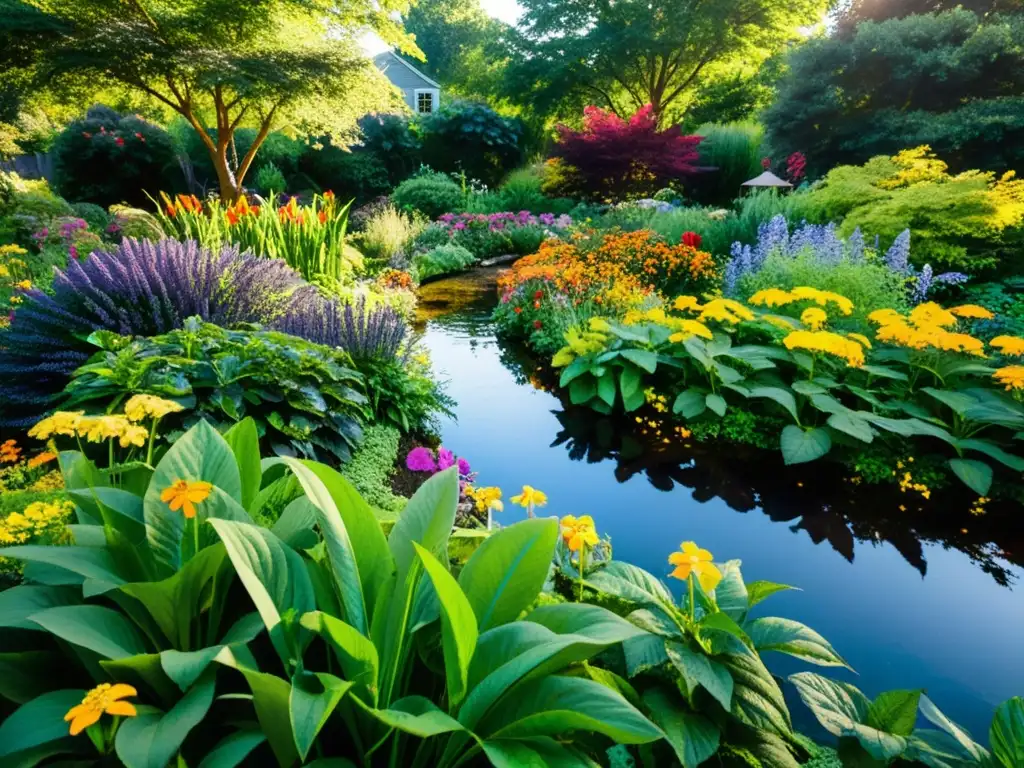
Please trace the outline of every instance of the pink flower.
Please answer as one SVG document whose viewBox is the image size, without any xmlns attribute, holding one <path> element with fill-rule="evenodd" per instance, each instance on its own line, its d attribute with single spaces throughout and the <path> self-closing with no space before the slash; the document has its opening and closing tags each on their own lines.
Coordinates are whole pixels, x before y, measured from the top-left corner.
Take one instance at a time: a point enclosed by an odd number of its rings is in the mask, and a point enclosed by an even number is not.
<svg viewBox="0 0 1024 768">
<path fill-rule="evenodd" d="M 406 461 L 406 465 L 409 470 L 417 472 L 435 472 L 438 468 L 434 460 L 433 454 L 428 448 L 422 447 L 416 447 L 409 452 Z"/>
<path fill-rule="evenodd" d="M 437 467 L 438 471 L 443 471 L 455 465 L 455 457 L 453 452 L 443 447 L 439 447 L 437 454 Z"/>
<path fill-rule="evenodd" d="M 463 458 L 459 457 L 457 460 L 458 471 L 461 476 L 470 475 L 471 469 L 469 462 Z"/>
<path fill-rule="evenodd" d="M 115 140 L 115 144 L 120 147 L 123 147 L 125 143 L 123 138 L 121 137 L 116 137 Z"/>
</svg>

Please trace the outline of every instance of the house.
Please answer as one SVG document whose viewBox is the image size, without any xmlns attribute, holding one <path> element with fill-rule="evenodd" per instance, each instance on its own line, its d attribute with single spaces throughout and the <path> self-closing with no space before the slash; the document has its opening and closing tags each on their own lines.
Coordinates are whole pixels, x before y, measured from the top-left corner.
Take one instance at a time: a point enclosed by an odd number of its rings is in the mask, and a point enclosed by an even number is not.
<svg viewBox="0 0 1024 768">
<path fill-rule="evenodd" d="M 387 51 L 373 57 L 374 64 L 403 94 L 407 105 L 416 113 L 424 114 L 436 111 L 440 105 L 440 85 L 393 52 Z"/>
</svg>

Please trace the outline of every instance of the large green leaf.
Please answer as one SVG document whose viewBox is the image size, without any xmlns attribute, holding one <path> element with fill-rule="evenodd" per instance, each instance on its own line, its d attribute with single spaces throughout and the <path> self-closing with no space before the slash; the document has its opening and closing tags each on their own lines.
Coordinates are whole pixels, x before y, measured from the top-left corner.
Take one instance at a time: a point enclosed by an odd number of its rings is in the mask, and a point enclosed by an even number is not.
<svg viewBox="0 0 1024 768">
<path fill-rule="evenodd" d="M 68 723 L 63 719 L 67 712 L 82 701 L 86 691 L 80 690 L 59 690 L 46 693 L 24 704 L 0 723 L 0 757 L 4 765 L 17 765 L 16 756 L 52 742 L 57 742 L 69 736 Z M 23 764 L 33 765 L 34 761 Z"/>
<path fill-rule="evenodd" d="M 115 742 L 117 756 L 127 768 L 165 768 L 178 752 L 190 731 L 204 719 L 212 703 L 214 694 L 214 676 L 211 671 L 204 676 L 165 714 L 151 707 L 140 706 L 138 715 L 124 720 L 118 730 Z"/>
<path fill-rule="evenodd" d="M 958 445 L 961 449 L 968 450 L 973 450 L 984 454 L 998 461 L 1007 467 L 1017 472 L 1024 472 L 1024 458 L 1008 453 L 987 440 L 981 439 L 967 439 L 959 441 Z"/>
<path fill-rule="evenodd" d="M 226 633 L 219 644 L 189 652 L 170 650 L 162 651 L 159 655 L 161 667 L 166 675 L 183 691 L 188 690 L 225 647 L 229 648 L 234 657 L 240 657 L 249 662 L 249 666 L 256 667 L 255 662 L 249 661 L 250 656 L 245 646 L 263 631 L 264 627 L 262 620 L 258 613 L 252 612 L 239 619 Z"/>
<path fill-rule="evenodd" d="M 969 763 L 983 763 L 989 756 L 989 752 L 971 738 L 969 734 L 948 718 L 926 695 L 921 695 L 919 702 L 919 709 L 922 716 L 941 729 L 956 744 L 951 753 L 963 755 Z"/>
<path fill-rule="evenodd" d="M 198 768 L 234 768 L 243 763 L 252 751 L 266 740 L 266 736 L 257 728 L 234 731 L 223 738 L 203 759 Z"/>
<path fill-rule="evenodd" d="M 768 617 L 756 619 L 744 626 L 758 652 L 775 651 L 791 655 L 821 666 L 843 666 L 850 668 L 848 664 L 822 636 L 802 623 L 784 618 Z"/>
<path fill-rule="evenodd" d="M 165 636 L 175 649 L 188 651 L 193 640 L 192 626 L 195 620 L 215 606 L 219 609 L 232 583 L 233 572 L 227 559 L 225 547 L 220 543 L 203 549 L 172 576 L 162 581 L 127 584 L 120 586 L 121 591 L 139 600 L 156 622 Z M 211 612 L 207 617 L 212 620 L 216 617 Z"/>
<path fill-rule="evenodd" d="M 0 592 L 0 628 L 10 628 L 38 630 L 38 625 L 29 620 L 30 616 L 43 610 L 54 607 L 81 603 L 81 591 L 70 587 L 59 586 L 20 585 Z"/>
<path fill-rule="evenodd" d="M 831 438 L 826 430 L 819 428 L 806 430 L 795 425 L 787 425 L 781 433 L 780 446 L 784 460 L 787 465 L 810 462 L 819 458 L 828 453 L 831 447 Z"/>
<path fill-rule="evenodd" d="M 416 492 L 404 508 L 388 538 L 388 544 L 397 568 L 398 578 L 400 585 L 417 557 L 412 543 L 417 542 L 437 558 L 446 557 L 448 542 L 454 522 L 460 490 L 457 469 L 453 467 L 430 477 Z"/>
<path fill-rule="evenodd" d="M 433 586 L 440 602 L 441 611 L 442 639 L 448 699 L 456 707 L 467 693 L 469 667 L 478 639 L 477 621 L 472 606 L 456 581 L 440 562 L 424 548 L 413 541 L 414 547 Z"/>
<path fill-rule="evenodd" d="M 975 768 L 979 765 L 994 764 L 987 751 L 975 744 L 984 756 L 977 756 L 966 750 L 958 740 L 947 732 L 934 729 L 915 729 L 907 741 L 907 747 L 901 758 L 908 761 L 915 761 L 932 768 Z"/>
<path fill-rule="evenodd" d="M 980 460 L 955 458 L 948 461 L 949 467 L 958 478 L 973 491 L 980 496 L 986 496 L 991 486 L 993 475 L 992 467 Z"/>
<path fill-rule="evenodd" d="M 117 563 L 106 550 L 98 547 L 75 546 L 22 545 L 12 547 L 0 548 L 0 557 L 9 557 L 26 561 L 30 563 L 40 563 L 66 570 L 86 578 L 117 585 L 124 584 L 125 580 Z"/>
<path fill-rule="evenodd" d="M 538 519 L 522 521 L 489 536 L 471 556 L 459 575 L 459 584 L 473 608 L 481 632 L 513 620 L 536 599 L 547 577 L 559 533 L 558 521 L 554 518 Z"/>
<path fill-rule="evenodd" d="M 917 717 L 918 705 L 921 694 L 921 690 L 891 690 L 880 694 L 871 702 L 868 712 L 867 725 L 882 731 L 899 736 L 908 736 L 912 733 Z"/>
<path fill-rule="evenodd" d="M 635 625 L 603 607 L 589 604 L 562 603 L 538 607 L 527 614 L 526 620 L 545 627 L 559 634 L 574 634 L 599 642 L 610 644 L 618 643 L 645 633 Z"/>
<path fill-rule="evenodd" d="M 764 398 L 772 400 L 784 408 L 792 417 L 798 425 L 800 422 L 798 414 L 796 399 L 789 390 L 780 387 L 766 386 L 750 388 L 749 398 Z"/>
<path fill-rule="evenodd" d="M 285 458 L 284 462 L 299 480 L 308 498 L 319 511 L 318 520 L 325 544 L 327 557 L 334 580 L 335 588 L 341 598 L 346 621 L 365 635 L 369 632 L 369 612 L 362 588 L 362 581 L 355 547 L 333 498 L 324 483 L 313 469 L 314 463 L 307 465 L 295 459 Z"/>
<path fill-rule="evenodd" d="M 676 398 L 673 405 L 673 413 L 681 415 L 683 418 L 688 420 L 694 418 L 704 412 L 707 408 L 706 397 L 706 393 L 692 388 L 680 393 Z"/>
<path fill-rule="evenodd" d="M 502 707 L 495 709 L 478 725 L 477 733 L 490 739 L 564 735 L 569 730 L 580 730 L 604 734 L 618 743 L 629 744 L 649 743 L 665 736 L 660 730 L 622 697 L 605 686 L 587 679 L 559 676 L 545 676 L 525 682 L 516 688 L 516 695 L 506 698 Z"/>
<path fill-rule="evenodd" d="M 620 352 L 622 357 L 633 363 L 648 373 L 655 373 L 657 368 L 658 358 L 656 353 L 648 350 L 632 349 L 625 349 Z"/>
<path fill-rule="evenodd" d="M 118 530 L 135 545 L 143 545 L 146 539 L 146 532 L 144 520 L 142 499 L 137 495 L 118 488 L 101 487 L 97 488 L 74 490 L 69 493 L 77 506 L 100 524 L 110 525 Z"/>
<path fill-rule="evenodd" d="M 255 422 L 252 417 L 246 417 L 224 433 L 224 438 L 233 453 L 239 470 L 240 484 L 240 503 L 245 510 L 249 510 L 260 489 L 262 475 L 259 442 L 259 437 Z"/>
<path fill-rule="evenodd" d="M 0 697 L 18 704 L 23 704 L 48 691 L 52 685 L 52 676 L 62 668 L 60 657 L 54 652 L 46 650 L 25 650 L 21 651 L 0 652 Z"/>
<path fill-rule="evenodd" d="M 605 567 L 592 574 L 587 576 L 587 583 L 596 589 L 631 602 L 657 605 L 672 604 L 671 594 L 662 582 L 648 572 L 623 561 L 614 560 Z"/>
<path fill-rule="evenodd" d="M 481 745 L 485 755 L 495 768 L 599 768 L 600 764 L 569 746 L 549 737 L 540 737 L 533 739 L 505 739 L 485 740 Z"/>
<path fill-rule="evenodd" d="M 850 412 L 831 414 L 826 422 L 828 426 L 866 443 L 871 443 L 875 434 L 870 423 Z"/>
<path fill-rule="evenodd" d="M 748 610 L 748 592 L 740 570 L 741 564 L 740 560 L 732 560 L 718 567 L 723 577 L 714 590 L 715 602 L 719 610 L 727 615 L 738 623 L 743 623 Z"/>
<path fill-rule="evenodd" d="M 289 706 L 291 725 L 300 759 L 305 760 L 320 731 L 344 696 L 354 684 L 325 673 L 302 672 L 295 675 L 292 682 Z"/>
<path fill-rule="evenodd" d="M 729 712 L 732 706 L 733 680 L 728 668 L 699 651 L 692 650 L 686 643 L 670 641 L 666 643 L 666 652 L 670 661 L 683 678 L 688 695 L 692 698 L 696 686 L 701 686 Z"/>
<path fill-rule="evenodd" d="M 836 736 L 842 736 L 851 732 L 855 724 L 867 722 L 870 702 L 857 688 L 849 684 L 830 680 L 814 673 L 804 672 L 792 675 L 788 679 L 796 688 L 802 700 L 819 722 L 827 731 Z"/>
<path fill-rule="evenodd" d="M 962 392 L 936 389 L 931 387 L 923 387 L 920 391 L 924 392 L 936 400 L 946 405 L 956 414 L 962 416 L 966 413 L 968 409 L 977 404 L 977 400 L 970 395 Z"/>
<path fill-rule="evenodd" d="M 182 541 L 185 529 L 185 518 L 181 511 L 171 512 L 168 503 L 160 500 L 161 493 L 179 480 L 209 482 L 237 503 L 241 502 L 242 495 L 239 469 L 231 448 L 221 435 L 205 421 L 200 421 L 172 445 L 157 466 L 144 497 L 144 514 L 148 541 L 156 559 L 167 569 L 176 570 L 182 564 Z M 197 519 L 205 519 L 208 515 L 204 505 L 210 506 L 208 499 L 197 506 Z"/>
<path fill-rule="evenodd" d="M 782 591 L 793 590 L 798 588 L 783 584 L 760 580 L 752 582 L 747 585 L 749 603 L 749 607 L 753 607 L 772 595 Z"/>
<path fill-rule="evenodd" d="M 409 696 L 396 701 L 387 709 L 369 710 L 373 716 L 390 727 L 424 738 L 464 730 L 460 723 L 437 707 L 432 701 L 421 696 Z"/>
<path fill-rule="evenodd" d="M 994 757 L 1001 762 L 1005 768 L 1021 768 L 1024 764 L 1024 700 L 1020 697 L 1013 697 L 1001 705 L 997 710 L 990 729 L 990 740 Z"/>
<path fill-rule="evenodd" d="M 266 627 L 271 630 L 280 623 L 282 613 L 293 608 L 299 615 L 315 609 L 313 590 L 308 574 L 300 556 L 269 531 L 254 525 L 225 520 L 214 519 L 209 521 L 223 542 L 237 574 L 250 596 Z"/>
<path fill-rule="evenodd" d="M 117 659 L 147 653 L 147 644 L 132 622 L 119 612 L 99 605 L 73 605 L 50 608 L 32 615 L 31 620 L 59 638 L 75 645 L 86 648 L 107 659 Z"/>
<path fill-rule="evenodd" d="M 713 722 L 702 715 L 691 711 L 680 706 L 678 696 L 670 694 L 661 688 L 653 687 L 644 691 L 643 700 L 651 715 L 652 720 L 662 729 L 677 758 L 684 768 L 695 768 L 715 754 L 719 748 L 720 734 L 719 729 Z"/>
<path fill-rule="evenodd" d="M 290 712 L 290 696 L 292 687 L 288 681 L 274 675 L 257 671 L 240 664 L 230 649 L 224 648 L 217 656 L 217 662 L 238 670 L 245 678 L 253 696 L 252 700 L 258 721 L 280 766 L 285 768 L 299 761 L 294 734 L 292 730 Z"/>
<path fill-rule="evenodd" d="M 732 714 L 742 722 L 755 728 L 777 734 L 785 739 L 792 739 L 792 726 L 790 717 L 783 695 L 774 678 L 757 655 L 744 653 L 739 655 L 726 655 L 720 659 L 729 669 L 734 681 Z"/>
<path fill-rule="evenodd" d="M 351 681 L 364 691 L 371 705 L 376 705 L 379 668 L 378 652 L 374 644 L 366 637 L 349 625 L 334 617 L 322 612 L 311 612 L 300 618 L 303 626 L 322 635 L 331 647 L 347 680 Z"/>
</svg>

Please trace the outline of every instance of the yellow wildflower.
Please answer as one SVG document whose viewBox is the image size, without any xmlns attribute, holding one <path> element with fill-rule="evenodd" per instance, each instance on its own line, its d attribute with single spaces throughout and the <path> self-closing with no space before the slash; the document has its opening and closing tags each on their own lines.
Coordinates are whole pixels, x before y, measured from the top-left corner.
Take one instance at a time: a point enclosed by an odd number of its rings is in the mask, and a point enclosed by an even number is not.
<svg viewBox="0 0 1024 768">
<path fill-rule="evenodd" d="M 680 329 L 669 336 L 669 341 L 675 343 L 682 342 L 691 337 L 696 336 L 709 340 L 713 339 L 713 334 L 709 328 L 701 322 L 694 320 L 682 320 L 672 325 Z"/>
<path fill-rule="evenodd" d="M 972 319 L 991 319 L 995 316 L 991 311 L 981 306 L 973 304 L 966 304 L 950 308 L 949 312 L 958 317 Z"/>
<path fill-rule="evenodd" d="M 1000 384 L 1004 385 L 1006 390 L 1024 390 L 1024 366 L 1018 365 L 1002 367 L 994 372 L 993 376 Z"/>
<path fill-rule="evenodd" d="M 31 290 L 32 284 L 30 280 L 26 279 L 13 283 L 13 288 L 25 291 Z"/>
<path fill-rule="evenodd" d="M 795 320 L 782 316 L 766 314 L 762 315 L 762 319 L 781 330 L 790 331 L 797 329 L 797 326 Z"/>
<path fill-rule="evenodd" d="M 140 447 L 144 446 L 149 435 L 149 431 L 145 426 L 130 424 L 125 427 L 123 431 L 119 436 L 119 443 L 122 448 L 126 448 L 130 446 Z"/>
<path fill-rule="evenodd" d="M 829 291 L 825 291 L 806 286 L 797 286 L 791 292 L 792 296 L 798 299 L 811 300 L 823 307 L 829 304 L 835 304 L 841 313 L 848 316 L 852 313 L 854 306 L 851 300 L 839 294 Z"/>
<path fill-rule="evenodd" d="M 599 541 L 593 519 L 590 515 L 584 515 L 577 518 L 572 515 L 566 515 L 560 521 L 563 540 L 571 552 L 579 551 L 585 546 L 595 546 Z"/>
<path fill-rule="evenodd" d="M 673 304 L 673 308 L 678 311 L 698 311 L 704 308 L 699 302 L 698 298 L 690 295 L 682 295 L 675 298 Z"/>
<path fill-rule="evenodd" d="M 788 350 L 801 349 L 813 352 L 821 352 L 844 359 L 849 367 L 861 367 L 865 361 L 863 347 L 854 341 L 835 333 L 826 331 L 813 331 L 799 330 L 791 333 L 782 340 L 784 345 Z"/>
<path fill-rule="evenodd" d="M 800 318 L 801 322 L 810 327 L 811 329 L 816 331 L 821 329 L 827 321 L 828 317 L 825 311 L 817 307 L 810 307 L 802 312 Z"/>
<path fill-rule="evenodd" d="M 56 453 L 48 451 L 44 451 L 28 460 L 27 465 L 29 469 L 34 469 L 58 458 Z"/>
<path fill-rule="evenodd" d="M 168 503 L 172 512 L 182 509 L 186 519 L 194 518 L 196 514 L 195 504 L 203 502 L 209 495 L 212 489 L 212 485 L 204 481 L 192 481 L 178 480 L 163 490 L 160 497 L 162 502 Z"/>
<path fill-rule="evenodd" d="M 851 339 L 855 341 L 864 347 L 869 349 L 873 347 L 869 339 L 865 336 L 861 334 L 857 333 L 847 333 L 847 338 Z"/>
<path fill-rule="evenodd" d="M 910 323 L 920 328 L 927 326 L 949 327 L 956 324 L 957 320 L 955 315 L 934 302 L 927 302 L 918 305 L 911 311 L 908 317 Z"/>
<path fill-rule="evenodd" d="M 770 307 L 782 306 L 796 301 L 796 297 L 787 291 L 777 288 L 771 288 L 758 291 L 749 298 L 749 304 L 762 305 Z"/>
<path fill-rule="evenodd" d="M 148 418 L 159 419 L 171 413 L 180 412 L 184 410 L 183 406 L 173 401 L 151 395 L 140 394 L 132 396 L 125 404 L 124 411 L 128 419 L 134 422 L 139 422 Z"/>
<path fill-rule="evenodd" d="M 503 511 L 502 494 L 500 487 L 489 487 L 475 488 L 471 486 L 467 486 L 464 490 L 465 495 L 474 501 L 474 504 L 478 512 L 485 512 L 489 510 L 496 511 Z"/>
<path fill-rule="evenodd" d="M 9 439 L 0 444 L 0 463 L 14 463 L 18 461 L 22 452 L 14 439 Z"/>
<path fill-rule="evenodd" d="M 994 338 L 990 341 L 990 345 L 1000 350 L 1004 355 L 1015 356 L 1020 356 L 1024 355 L 1024 338 L 1006 335 L 1002 335 Z"/>
<path fill-rule="evenodd" d="M 869 321 L 879 325 L 888 325 L 900 322 L 905 322 L 905 318 L 898 312 L 890 308 L 886 308 L 873 311 L 866 316 Z"/>
<path fill-rule="evenodd" d="M 42 440 L 46 440 L 53 435 L 59 435 L 73 437 L 77 434 L 77 427 L 84 414 L 83 410 L 73 412 L 58 412 L 37 422 L 28 432 L 29 436 Z"/>
<path fill-rule="evenodd" d="M 521 493 L 510 498 L 511 502 L 530 510 L 534 507 L 544 506 L 547 502 L 546 494 L 528 485 L 524 485 Z"/>
<path fill-rule="evenodd" d="M 611 327 L 606 319 L 601 317 L 592 317 L 589 321 L 589 329 L 594 332 L 603 333 L 607 333 L 611 331 Z"/>
<path fill-rule="evenodd" d="M 552 358 L 551 365 L 555 368 L 559 368 L 567 366 L 575 360 L 576 356 L 573 352 L 570 347 L 566 346 L 558 350 Z"/>
<path fill-rule="evenodd" d="M 103 683 L 87 693 L 80 704 L 70 709 L 64 717 L 65 722 L 70 721 L 70 735 L 75 736 L 98 721 L 103 713 L 115 716 L 132 717 L 138 713 L 133 704 L 122 699 L 138 696 L 136 689 L 130 685 L 119 683 L 113 684 Z"/>
<path fill-rule="evenodd" d="M 736 324 L 743 320 L 753 320 L 755 316 L 751 310 L 739 302 L 724 298 L 717 298 L 707 303 L 697 319 L 701 321 L 714 320 L 731 324 Z"/>
<path fill-rule="evenodd" d="M 80 419 L 75 433 L 91 442 L 100 442 L 107 439 L 113 439 L 121 437 L 130 425 L 128 419 L 121 415 L 105 415 L 101 416 L 87 416 Z"/>
<path fill-rule="evenodd" d="M 680 551 L 674 552 L 668 558 L 670 564 L 676 567 L 669 576 L 682 580 L 687 580 L 691 575 L 695 575 L 705 591 L 714 590 L 722 578 L 722 574 L 712 561 L 713 557 L 709 551 L 698 547 L 695 542 L 687 541 L 681 544 Z"/>
</svg>

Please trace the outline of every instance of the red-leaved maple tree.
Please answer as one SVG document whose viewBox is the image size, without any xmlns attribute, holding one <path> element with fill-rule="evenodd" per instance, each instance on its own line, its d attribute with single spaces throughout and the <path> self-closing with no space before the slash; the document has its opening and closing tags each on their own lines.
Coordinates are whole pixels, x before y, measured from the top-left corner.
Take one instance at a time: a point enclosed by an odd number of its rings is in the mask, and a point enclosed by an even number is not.
<svg viewBox="0 0 1024 768">
<path fill-rule="evenodd" d="M 585 107 L 582 131 L 576 131 L 564 125 L 557 126 L 558 139 L 552 155 L 560 161 L 563 186 L 574 188 L 564 190 L 601 199 L 617 199 L 629 195 L 650 194 L 666 186 L 669 182 L 678 181 L 698 171 L 698 146 L 702 137 L 684 135 L 680 127 L 675 125 L 659 131 L 652 106 L 647 104 L 627 119 L 594 106 Z"/>
</svg>

